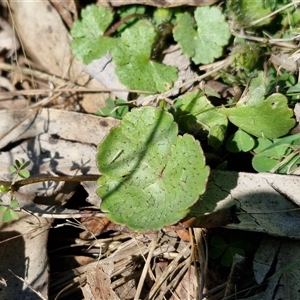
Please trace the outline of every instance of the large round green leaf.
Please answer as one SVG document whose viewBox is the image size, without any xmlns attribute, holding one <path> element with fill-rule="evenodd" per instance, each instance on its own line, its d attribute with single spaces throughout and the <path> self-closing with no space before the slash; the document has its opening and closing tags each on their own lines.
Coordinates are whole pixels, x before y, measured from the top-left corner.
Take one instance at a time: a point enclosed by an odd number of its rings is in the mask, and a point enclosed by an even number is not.
<svg viewBox="0 0 300 300">
<path fill-rule="evenodd" d="M 178 136 L 178 128 L 171 114 L 151 107 L 144 107 L 133 110 L 126 114 L 120 125 L 112 130 L 98 147 L 97 161 L 99 169 L 102 174 L 98 181 L 97 193 L 102 199 L 101 209 L 108 213 L 108 218 L 117 223 L 126 225 L 135 230 L 159 229 L 167 225 L 173 224 L 186 216 L 190 208 L 198 199 L 200 195 L 204 193 L 210 169 L 205 164 L 205 159 L 199 143 L 191 135 Z"/>
</svg>

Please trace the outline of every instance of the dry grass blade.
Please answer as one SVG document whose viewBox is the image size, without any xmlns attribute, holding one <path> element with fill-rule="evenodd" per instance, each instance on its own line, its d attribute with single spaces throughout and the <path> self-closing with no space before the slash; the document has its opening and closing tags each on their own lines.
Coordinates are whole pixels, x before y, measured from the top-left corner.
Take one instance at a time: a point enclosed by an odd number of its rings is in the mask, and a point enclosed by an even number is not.
<svg viewBox="0 0 300 300">
<path fill-rule="evenodd" d="M 162 275 L 155 283 L 152 287 L 146 299 L 149 300 L 156 299 L 157 294 L 159 293 L 159 289 L 160 289 L 162 285 L 172 273 L 177 267 L 180 260 L 186 255 L 186 251 L 191 247 L 190 242 L 185 248 L 181 250 L 181 251 L 178 255 L 169 265 L 166 270 Z"/>
<path fill-rule="evenodd" d="M 29 284 L 22 278 L 16 275 L 13 271 L 9 270 L 14 276 L 20 280 L 31 290 L 43 300 L 47 300 L 41 293 L 37 291 Z"/>
<path fill-rule="evenodd" d="M 198 276 L 199 280 L 198 292 L 199 294 L 197 298 L 199 300 L 203 299 L 203 290 L 205 285 L 206 277 L 208 266 L 208 246 L 206 238 L 204 233 L 204 229 L 199 228 L 195 228 L 193 229 L 197 247 L 198 252 L 198 256 L 200 265 L 201 275 Z"/>
<path fill-rule="evenodd" d="M 170 292 L 172 293 L 174 298 L 171 299 L 179 299 L 175 294 L 174 290 L 176 289 L 176 288 L 180 283 L 184 276 L 188 270 L 190 266 L 190 257 L 189 257 L 186 259 L 177 266 L 176 271 L 180 270 L 175 277 L 171 279 L 170 283 L 163 289 L 161 289 L 160 294 L 154 299 L 159 300 L 167 299 L 165 297 L 166 292 L 167 293 Z M 188 293 L 188 299 L 190 299 L 190 289 L 186 291 L 186 296 Z"/>
<path fill-rule="evenodd" d="M 147 259 L 142 272 L 141 277 L 138 284 L 137 290 L 135 295 L 134 300 L 138 300 L 140 296 L 148 270 L 149 268 L 150 270 L 150 264 L 155 248 L 157 244 L 157 235 L 152 241 L 150 247 L 150 251 L 149 251 Z"/>
</svg>

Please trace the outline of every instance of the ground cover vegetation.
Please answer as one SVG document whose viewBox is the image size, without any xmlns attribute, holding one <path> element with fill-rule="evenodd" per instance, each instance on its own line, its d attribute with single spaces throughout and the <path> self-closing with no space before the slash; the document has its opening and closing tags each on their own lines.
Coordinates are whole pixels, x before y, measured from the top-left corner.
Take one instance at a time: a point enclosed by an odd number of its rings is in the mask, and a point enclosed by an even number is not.
<svg viewBox="0 0 300 300">
<path fill-rule="evenodd" d="M 97 180 L 97 185 L 92 192 L 98 199 L 96 210 L 107 223 L 91 236 L 106 234 L 105 238 L 111 239 L 118 231 L 124 244 L 130 239 L 121 235 L 127 233 L 134 240 L 139 233 L 149 234 L 149 245 L 147 261 L 131 263 L 130 273 L 144 275 L 137 285 L 111 284 L 108 289 L 114 299 L 121 299 L 120 285 L 133 291 L 126 299 L 158 299 L 187 296 L 180 288 L 189 289 L 192 299 L 208 299 L 217 291 L 224 300 L 241 295 L 239 299 L 265 294 L 270 276 L 281 276 L 282 265 L 275 271 L 267 271 L 259 283 L 260 271 L 248 267 L 249 261 L 259 257 L 256 251 L 265 238 L 264 234 L 253 237 L 253 232 L 282 236 L 282 232 L 259 223 L 259 229 L 243 223 L 242 215 L 268 214 L 273 211 L 260 211 L 257 205 L 250 214 L 248 203 L 243 203 L 214 180 L 216 172 L 229 172 L 267 173 L 297 178 L 300 165 L 299 103 L 300 91 L 298 62 L 299 58 L 300 12 L 297 1 L 230 0 L 224 3 L 196 6 L 156 7 L 136 4 L 117 7 L 96 4 L 84 5 L 69 30 L 72 40 L 69 45 L 75 58 L 82 62 L 91 77 L 97 78 L 99 72 L 110 79 L 103 84 L 111 93 L 92 114 L 99 117 L 106 124 L 105 118 L 119 120 L 97 144 L 95 166 L 100 175 L 85 173 L 81 176 L 32 176 L 31 160 L 15 159 L 8 170 L 8 179 L 1 179 L 1 191 L 4 196 L 0 208 L 3 223 L 19 220 L 16 210 L 23 208 L 16 192 L 28 185 L 49 182 L 92 182 Z M 150 271 L 154 249 L 162 245 L 158 241 L 166 242 L 158 233 L 171 231 L 176 234 L 167 243 L 174 243 L 173 238 L 188 242 L 193 249 L 186 260 L 186 248 L 175 249 L 180 255 L 168 265 L 176 265 L 176 271 L 167 273 L 164 286 L 159 282 L 158 269 L 155 277 Z M 214 193 L 213 184 L 232 198 L 226 203 L 221 202 L 227 197 L 208 200 Z M 241 223 L 243 227 L 231 227 L 250 231 L 248 241 L 240 231 L 218 228 Z M 108 275 L 93 273 L 93 276 L 108 276 L 108 281 L 117 282 L 129 274 Z M 273 182 L 270 187 L 284 198 L 297 204 L 298 199 L 290 199 Z M 246 194 L 260 192 L 258 183 L 244 189 Z M 243 266 L 248 266 L 245 277 L 238 281 L 235 277 Z M 185 263 L 193 270 L 195 283 L 188 284 L 188 272 Z M 1 149 L 5 152 L 12 150 L 11 145 Z M 239 179 L 237 186 L 248 185 Z M 104 65 L 103 69 L 94 66 L 98 63 Z M 181 230 L 190 236 L 181 237 Z M 90 226 L 83 220 L 80 226 Z M 121 96 L 114 92 L 127 91 Z M 82 106 L 78 111 L 86 114 Z M 158 258 L 163 261 L 163 251 Z M 295 259 L 288 267 L 300 260 Z M 287 233 L 285 237 L 296 237 Z M 262 177 L 266 182 L 270 177 Z"/>
</svg>

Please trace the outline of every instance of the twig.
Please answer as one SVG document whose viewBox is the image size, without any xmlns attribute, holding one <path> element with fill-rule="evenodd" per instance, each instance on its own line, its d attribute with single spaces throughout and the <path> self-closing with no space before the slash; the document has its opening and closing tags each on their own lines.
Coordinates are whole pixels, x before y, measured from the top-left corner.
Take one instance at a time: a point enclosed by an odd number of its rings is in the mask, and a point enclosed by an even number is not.
<svg viewBox="0 0 300 300">
<path fill-rule="evenodd" d="M 54 182 L 60 181 L 71 182 L 92 181 L 97 181 L 99 177 L 99 175 L 89 175 L 69 176 L 51 176 L 45 175 L 47 176 L 37 177 L 33 177 L 24 179 L 17 181 L 14 184 L 12 181 L 8 181 L 0 180 L 0 185 L 10 188 L 13 192 L 18 190 L 20 187 L 31 184 L 42 182 L 51 181 L 56 181 Z"/>
<path fill-rule="evenodd" d="M 27 287 L 31 290 L 43 300 L 47 300 L 41 293 L 37 291 L 29 284 L 22 278 L 16 275 L 13 271 L 9 270 L 13 275 L 24 283 L 25 283 Z"/>
<path fill-rule="evenodd" d="M 279 39 L 269 39 L 253 36 L 248 36 L 244 34 L 242 34 L 232 31 L 232 36 L 233 34 L 236 38 L 237 37 L 245 39 L 252 41 L 258 42 L 266 44 L 278 45 L 276 46 L 292 49 L 294 49 L 298 47 L 295 45 L 290 44 L 286 43 L 281 43 Z"/>
<path fill-rule="evenodd" d="M 139 281 L 136 292 L 134 298 L 134 300 L 139 300 L 140 298 L 140 296 L 148 270 L 149 268 L 150 270 L 150 263 L 152 259 L 153 255 L 153 253 L 157 244 L 157 236 L 155 236 L 151 243 L 151 247 L 145 264 Z"/>
</svg>

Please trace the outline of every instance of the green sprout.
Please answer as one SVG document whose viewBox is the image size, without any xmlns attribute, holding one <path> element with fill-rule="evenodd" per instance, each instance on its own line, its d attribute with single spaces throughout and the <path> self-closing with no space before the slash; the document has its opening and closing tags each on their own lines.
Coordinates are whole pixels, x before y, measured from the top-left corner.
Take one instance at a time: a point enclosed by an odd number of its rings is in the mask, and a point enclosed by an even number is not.
<svg viewBox="0 0 300 300">
<path fill-rule="evenodd" d="M 0 192 L 5 193 L 11 192 L 11 201 L 9 205 L 0 205 L 0 211 L 2 214 L 1 222 L 9 222 L 14 220 L 18 220 L 19 216 L 18 215 L 15 211 L 19 206 L 19 203 L 17 199 L 13 197 L 13 192 L 12 188 L 1 184 L 0 188 Z M 15 184 L 18 180 L 23 179 L 29 178 L 30 176 L 30 172 L 25 168 L 29 165 L 29 161 L 24 162 L 20 162 L 20 161 L 16 159 L 14 163 L 14 165 L 9 166 L 10 173 L 11 175 L 15 175 L 11 185 Z M 0 203 L 3 202 L 0 198 Z"/>
</svg>

